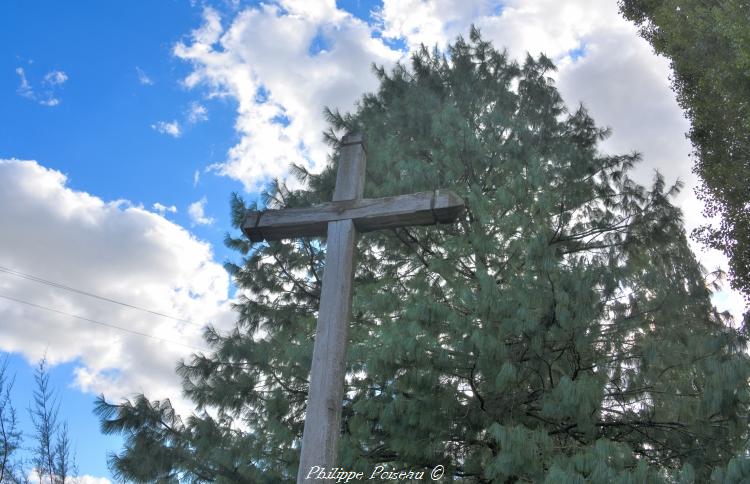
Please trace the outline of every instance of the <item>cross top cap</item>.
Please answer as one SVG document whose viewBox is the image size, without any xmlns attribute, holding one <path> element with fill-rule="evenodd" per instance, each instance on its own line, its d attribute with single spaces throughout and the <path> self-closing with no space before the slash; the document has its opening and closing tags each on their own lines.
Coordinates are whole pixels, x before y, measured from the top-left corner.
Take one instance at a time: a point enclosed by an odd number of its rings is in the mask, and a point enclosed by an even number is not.
<svg viewBox="0 0 750 484">
<path fill-rule="evenodd" d="M 357 144 L 364 144 L 364 135 L 360 132 L 348 132 L 342 139 L 342 146 Z"/>
</svg>

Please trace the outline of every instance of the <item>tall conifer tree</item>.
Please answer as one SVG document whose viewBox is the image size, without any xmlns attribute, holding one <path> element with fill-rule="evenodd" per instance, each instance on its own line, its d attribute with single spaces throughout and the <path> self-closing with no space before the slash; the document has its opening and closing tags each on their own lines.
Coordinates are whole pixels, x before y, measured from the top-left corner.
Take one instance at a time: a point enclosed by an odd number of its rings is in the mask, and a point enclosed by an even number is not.
<svg viewBox="0 0 750 484">
<path fill-rule="evenodd" d="M 650 190 L 636 184 L 627 175 L 639 155 L 604 156 L 596 148 L 608 131 L 597 127 L 582 107 L 569 113 L 548 75 L 555 66 L 544 56 L 516 64 L 472 31 L 469 42 L 459 38 L 444 55 L 424 49 L 413 56 L 410 68 L 376 69 L 381 82 L 378 93 L 363 97 L 355 114 L 330 113 L 329 139 L 336 153 L 339 132 L 361 130 L 367 140 L 367 198 L 447 188 L 463 196 L 469 209 L 458 225 L 401 229 L 360 236 L 340 450 L 340 467 L 369 473 L 379 464 L 395 469 L 428 470 L 444 464 L 447 480 L 466 482 L 632 482 L 750 478 L 746 453 L 749 364 L 744 351 L 747 337 L 712 307 L 703 272 L 688 247 L 679 210 L 669 201 L 679 187 L 669 187 L 658 174 Z M 238 325 L 230 334 L 205 333 L 216 354 L 196 356 L 179 366 L 185 393 L 197 405 L 197 413 L 183 421 L 166 401 L 152 402 L 143 397 L 117 404 L 98 403 L 104 432 L 121 432 L 126 438 L 124 451 L 111 457 L 114 470 L 134 481 L 253 482 L 292 481 L 296 475 L 325 245 L 308 239 L 252 245 L 241 237 L 227 237 L 227 244 L 245 255 L 242 262 L 228 267 L 244 293 L 237 305 Z M 335 165 L 318 176 L 297 169 L 307 188 L 292 192 L 277 184 L 266 200 L 269 206 L 304 206 L 330 200 L 335 177 Z M 238 227 L 247 208 L 237 196 L 233 202 L 234 224 Z"/>
</svg>

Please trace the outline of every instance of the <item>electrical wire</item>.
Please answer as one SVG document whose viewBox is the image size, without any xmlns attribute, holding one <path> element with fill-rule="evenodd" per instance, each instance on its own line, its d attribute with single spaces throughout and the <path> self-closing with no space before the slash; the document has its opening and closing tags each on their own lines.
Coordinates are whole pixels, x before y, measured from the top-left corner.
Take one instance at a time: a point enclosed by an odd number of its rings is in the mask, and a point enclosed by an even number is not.
<svg viewBox="0 0 750 484">
<path fill-rule="evenodd" d="M 149 334 L 121 327 L 113 324 L 107 323 L 77 315 L 31 302 L 23 300 L 0 293 L 0 298 L 1 298 L 23 304 L 40 309 L 78 319 L 83 321 L 140 336 L 171 344 L 182 346 L 197 351 L 208 352 L 206 348 L 201 348 Z"/>
<path fill-rule="evenodd" d="M 145 308 L 116 300 L 79 289 L 60 283 L 48 280 L 43 278 L 0 266 L 0 273 L 2 273 L 58 288 L 97 299 L 126 307 L 148 313 L 192 325 L 203 327 L 203 325 L 192 321 Z"/>
</svg>

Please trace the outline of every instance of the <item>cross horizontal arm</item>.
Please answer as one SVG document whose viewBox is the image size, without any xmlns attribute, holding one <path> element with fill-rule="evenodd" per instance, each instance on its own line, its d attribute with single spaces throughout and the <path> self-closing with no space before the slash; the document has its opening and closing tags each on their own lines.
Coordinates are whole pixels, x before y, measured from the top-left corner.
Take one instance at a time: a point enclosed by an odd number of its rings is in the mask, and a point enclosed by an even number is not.
<svg viewBox="0 0 750 484">
<path fill-rule="evenodd" d="M 431 192 L 426 192 L 375 199 L 357 199 L 325 203 L 313 207 L 276 210 L 254 211 L 248 213 L 242 227 L 243 232 L 251 241 L 276 240 L 287 238 L 318 236 L 326 235 L 328 222 L 351 219 L 359 232 L 364 232 L 410 225 L 428 225 L 453 222 L 464 210 L 464 202 L 459 196 L 448 190 L 436 190 Z"/>
</svg>

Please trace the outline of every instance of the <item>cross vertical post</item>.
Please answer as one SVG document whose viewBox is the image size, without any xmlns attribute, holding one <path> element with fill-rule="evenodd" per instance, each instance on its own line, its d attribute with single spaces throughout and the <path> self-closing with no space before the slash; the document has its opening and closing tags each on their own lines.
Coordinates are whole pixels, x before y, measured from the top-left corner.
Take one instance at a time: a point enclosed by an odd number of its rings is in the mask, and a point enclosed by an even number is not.
<svg viewBox="0 0 750 484">
<path fill-rule="evenodd" d="M 335 466 L 339 439 L 346 364 L 346 351 L 349 321 L 351 316 L 353 273 L 357 230 L 352 219 L 328 221 L 326 259 L 312 360 L 307 408 L 297 483 L 318 482 L 318 480 L 308 476 L 315 465 L 330 470 Z M 333 201 L 355 200 L 363 197 L 366 159 L 361 134 L 351 134 L 344 137 L 340 155 Z"/>
<path fill-rule="evenodd" d="M 327 236 L 327 250 L 309 384 L 308 400 L 297 483 L 326 482 L 315 473 L 322 471 L 327 475 L 335 468 L 340 431 L 346 369 L 346 348 L 348 336 L 348 325 L 351 318 L 355 250 L 358 233 L 409 226 L 454 223 L 465 210 L 464 200 L 450 190 L 438 189 L 431 191 L 373 199 L 363 199 L 366 157 L 361 134 L 347 134 L 342 141 L 335 189 L 332 202 L 306 207 L 248 212 L 242 225 L 243 233 L 253 242 L 277 240 L 300 237 Z"/>
</svg>

